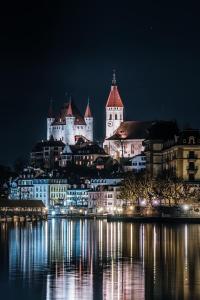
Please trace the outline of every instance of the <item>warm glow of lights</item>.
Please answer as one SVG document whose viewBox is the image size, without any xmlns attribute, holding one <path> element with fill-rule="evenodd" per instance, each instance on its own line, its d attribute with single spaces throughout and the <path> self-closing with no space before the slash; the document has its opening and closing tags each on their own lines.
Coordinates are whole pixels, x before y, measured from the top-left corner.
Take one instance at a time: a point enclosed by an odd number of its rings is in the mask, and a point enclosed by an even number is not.
<svg viewBox="0 0 200 300">
<path fill-rule="evenodd" d="M 145 206 L 146 204 L 146 200 L 141 200 L 140 203 L 141 206 Z"/>
<path fill-rule="evenodd" d="M 102 212 L 103 210 L 103 208 L 101 206 L 99 209 L 98 207 L 98 212 Z"/>
<path fill-rule="evenodd" d="M 159 201 L 157 200 L 153 200 L 153 205 L 158 205 L 159 203 Z"/>
<path fill-rule="evenodd" d="M 184 206 L 183 204 L 183 208 L 185 211 L 189 210 L 190 206 L 189 208 L 189 205 L 185 204 Z"/>
</svg>

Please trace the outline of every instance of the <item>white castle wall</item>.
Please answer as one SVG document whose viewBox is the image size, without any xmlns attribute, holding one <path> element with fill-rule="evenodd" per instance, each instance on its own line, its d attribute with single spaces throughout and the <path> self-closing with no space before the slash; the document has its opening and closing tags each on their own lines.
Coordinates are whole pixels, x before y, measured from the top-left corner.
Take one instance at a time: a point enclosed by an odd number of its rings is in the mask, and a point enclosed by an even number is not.
<svg viewBox="0 0 200 300">
<path fill-rule="evenodd" d="M 47 118 L 47 140 L 49 140 L 51 135 L 52 135 L 52 129 L 51 125 L 54 120 L 54 118 Z"/>
<path fill-rule="evenodd" d="M 75 143 L 75 127 L 74 123 L 75 121 L 75 117 L 66 117 L 66 125 L 63 127 L 65 127 L 64 142 L 65 144 L 74 145 Z"/>
</svg>

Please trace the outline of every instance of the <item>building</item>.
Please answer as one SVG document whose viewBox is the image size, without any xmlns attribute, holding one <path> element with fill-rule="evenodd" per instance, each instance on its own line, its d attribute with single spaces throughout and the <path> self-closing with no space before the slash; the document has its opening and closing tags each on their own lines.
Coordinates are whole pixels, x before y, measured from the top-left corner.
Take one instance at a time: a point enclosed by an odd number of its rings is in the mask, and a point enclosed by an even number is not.
<svg viewBox="0 0 200 300">
<path fill-rule="evenodd" d="M 90 181 L 90 185 L 91 189 L 96 190 L 97 187 L 99 186 L 116 185 L 120 184 L 121 183 L 123 179 L 121 178 L 92 178 Z"/>
<path fill-rule="evenodd" d="M 158 121 L 151 124 L 153 125 L 149 128 L 147 137 L 143 143 L 143 144 L 145 148 L 144 152 L 146 157 L 146 169 L 149 175 L 155 178 L 162 175 L 163 173 L 163 160 L 162 156 L 163 146 L 165 142 L 173 140 L 179 134 L 179 130 L 176 122 L 174 121 Z"/>
<path fill-rule="evenodd" d="M 29 175 L 24 175 L 16 180 L 13 180 L 10 185 L 10 189 L 9 198 L 12 200 L 34 200 L 42 201 L 46 207 L 50 208 L 51 207 L 58 204 L 60 205 L 64 205 L 64 200 L 67 199 L 68 179 L 57 176 L 53 177 L 49 175 L 43 175 L 33 176 L 29 177 Z"/>
<path fill-rule="evenodd" d="M 106 136 L 103 145 L 105 151 L 111 156 L 116 159 L 123 157 L 131 157 L 140 154 L 144 149 L 143 142 L 147 135 L 147 129 L 151 126 L 151 122 L 131 121 L 124 121 L 124 105 L 120 95 L 118 89 L 116 82 L 115 74 L 114 72 L 112 81 L 111 90 L 108 99 L 106 103 Z"/>
<path fill-rule="evenodd" d="M 153 178 L 165 176 L 165 177 L 178 178 L 183 180 L 192 182 L 196 181 L 200 181 L 200 130 L 196 129 L 186 129 L 182 131 L 179 131 L 176 122 L 159 121 L 153 124 L 151 129 L 149 130 L 149 134 L 148 139 L 144 141 L 145 149 L 146 161 L 146 165 L 147 171 Z"/>
<path fill-rule="evenodd" d="M 142 153 L 135 156 L 134 156 L 123 163 L 123 170 L 126 172 L 131 171 L 136 173 L 144 171 L 146 168 L 146 158 L 143 152 Z"/>
<path fill-rule="evenodd" d="M 86 142 L 81 138 L 79 138 L 79 139 L 75 145 L 71 145 L 71 146 L 67 145 L 64 149 L 60 159 L 60 163 L 59 163 L 61 167 L 66 167 L 68 163 L 72 163 L 76 165 L 83 166 L 91 167 L 95 166 L 94 162 L 100 157 L 107 158 L 109 158 L 109 155 L 105 152 L 103 148 L 98 145 L 97 143 L 91 142 Z"/>
<path fill-rule="evenodd" d="M 64 202 L 64 206 L 70 208 L 72 211 L 72 209 L 83 208 L 87 208 L 88 206 L 88 192 L 89 190 L 87 186 L 83 184 L 81 185 L 73 185 L 67 189 L 67 196 Z"/>
<path fill-rule="evenodd" d="M 60 112 L 56 116 L 54 113 L 51 105 L 50 107 L 48 116 L 47 121 L 47 140 L 50 140 L 51 135 L 55 141 L 61 141 L 65 144 L 74 145 L 81 136 L 85 141 L 93 141 L 93 118 L 91 112 L 89 100 L 85 112 L 84 117 L 80 112 L 73 101 L 71 99 L 67 104 L 66 102 Z"/>
<path fill-rule="evenodd" d="M 65 146 L 65 145 L 62 141 L 58 140 L 55 140 L 52 135 L 48 141 L 43 141 L 36 143 L 31 152 L 31 166 L 35 168 L 53 169 L 53 168 L 58 166 L 61 155 Z"/>
<path fill-rule="evenodd" d="M 163 172 L 170 176 L 182 179 L 183 180 L 192 182 L 196 181 L 200 181 L 200 130 L 191 129 L 187 129 L 183 131 L 177 136 L 175 136 L 173 140 L 166 141 L 163 145 L 162 156 L 162 168 Z"/>
<path fill-rule="evenodd" d="M 120 197 L 120 186 L 118 185 L 100 185 L 95 188 L 97 189 L 91 190 L 89 191 L 88 208 L 90 212 L 103 214 L 106 213 L 111 213 L 118 212 L 123 210 L 123 201 Z"/>
<path fill-rule="evenodd" d="M 49 198 L 50 206 L 53 206 L 57 204 L 62 205 L 60 206 L 64 205 L 64 202 L 67 198 L 67 194 L 69 186 L 68 179 L 66 178 L 60 178 L 56 177 L 58 178 L 51 178 L 49 181 Z"/>
</svg>

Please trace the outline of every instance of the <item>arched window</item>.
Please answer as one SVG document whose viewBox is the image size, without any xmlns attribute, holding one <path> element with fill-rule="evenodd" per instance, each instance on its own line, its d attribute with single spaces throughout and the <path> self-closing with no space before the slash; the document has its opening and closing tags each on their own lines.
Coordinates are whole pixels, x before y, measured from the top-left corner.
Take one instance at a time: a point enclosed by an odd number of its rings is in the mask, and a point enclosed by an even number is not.
<svg viewBox="0 0 200 300">
<path fill-rule="evenodd" d="M 109 119 L 110 120 L 112 120 L 112 114 L 110 114 Z"/>
<path fill-rule="evenodd" d="M 195 144 L 195 137 L 194 136 L 190 136 L 189 139 L 189 144 Z"/>
<path fill-rule="evenodd" d="M 117 120 L 117 114 L 115 114 L 115 120 Z"/>
</svg>

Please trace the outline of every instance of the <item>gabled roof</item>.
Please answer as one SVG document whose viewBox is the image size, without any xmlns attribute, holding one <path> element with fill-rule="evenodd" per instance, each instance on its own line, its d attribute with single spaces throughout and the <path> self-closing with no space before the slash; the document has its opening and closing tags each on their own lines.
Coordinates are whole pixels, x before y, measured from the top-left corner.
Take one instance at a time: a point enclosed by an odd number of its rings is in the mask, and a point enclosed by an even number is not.
<svg viewBox="0 0 200 300">
<path fill-rule="evenodd" d="M 109 140 L 120 140 L 139 139 L 145 139 L 147 136 L 148 130 L 152 123 L 152 122 L 133 121 L 125 121 L 124 123 L 123 121 L 116 131 L 113 136 L 112 136 L 106 139 Z"/>
<path fill-rule="evenodd" d="M 19 207 L 26 208 L 24 207 L 37 208 L 45 208 L 43 201 L 39 200 L 7 200 L 5 199 L 0 201 L 0 207 L 14 208 Z"/>
<path fill-rule="evenodd" d="M 112 84 L 111 89 L 106 105 L 106 107 L 124 107 L 123 103 L 118 90 L 117 85 L 113 85 Z"/>
<path fill-rule="evenodd" d="M 36 143 L 32 150 L 32 152 L 38 152 L 43 151 L 44 147 L 62 147 L 64 150 L 65 145 L 61 140 L 57 141 L 59 140 L 55 140 L 51 138 L 50 140 L 44 141 L 43 141 Z"/>
</svg>

